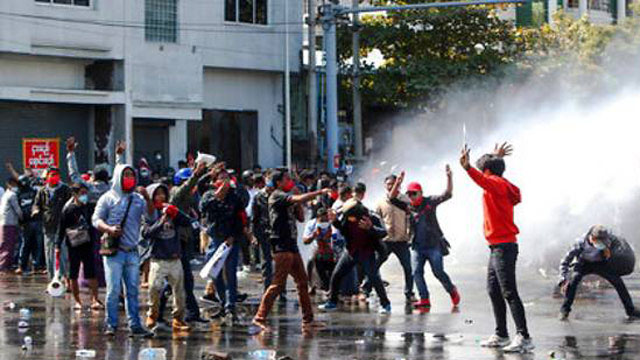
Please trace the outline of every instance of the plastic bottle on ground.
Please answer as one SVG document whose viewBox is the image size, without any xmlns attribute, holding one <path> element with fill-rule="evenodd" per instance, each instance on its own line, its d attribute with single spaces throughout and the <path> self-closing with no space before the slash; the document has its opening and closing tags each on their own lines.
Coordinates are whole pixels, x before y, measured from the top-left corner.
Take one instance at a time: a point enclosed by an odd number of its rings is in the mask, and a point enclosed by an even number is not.
<svg viewBox="0 0 640 360">
<path fill-rule="evenodd" d="M 166 360 L 166 356 L 167 352 L 166 349 L 162 348 L 145 348 L 140 351 L 138 356 L 138 360 Z"/>
<path fill-rule="evenodd" d="M 96 356 L 96 351 L 91 349 L 81 349 L 76 351 L 76 358 L 95 358 Z"/>
</svg>

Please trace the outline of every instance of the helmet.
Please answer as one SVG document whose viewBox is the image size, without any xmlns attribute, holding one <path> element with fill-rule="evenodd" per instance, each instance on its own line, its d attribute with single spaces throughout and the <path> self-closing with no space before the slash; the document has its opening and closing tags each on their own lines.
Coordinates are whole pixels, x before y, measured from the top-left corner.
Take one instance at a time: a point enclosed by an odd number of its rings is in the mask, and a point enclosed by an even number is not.
<svg viewBox="0 0 640 360">
<path fill-rule="evenodd" d="M 242 178 L 244 182 L 246 182 L 252 180 L 254 173 L 252 170 L 245 170 L 242 174 Z"/>
<path fill-rule="evenodd" d="M 184 168 L 182 169 L 181 169 L 174 175 L 173 180 L 174 185 L 179 185 L 184 181 L 188 179 L 192 176 L 192 169 L 190 168 Z"/>
</svg>

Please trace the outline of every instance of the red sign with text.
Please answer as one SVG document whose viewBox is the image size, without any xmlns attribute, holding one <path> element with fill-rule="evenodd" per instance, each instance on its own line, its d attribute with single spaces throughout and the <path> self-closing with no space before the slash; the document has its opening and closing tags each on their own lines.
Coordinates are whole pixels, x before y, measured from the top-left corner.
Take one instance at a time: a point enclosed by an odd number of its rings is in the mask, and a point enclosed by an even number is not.
<svg viewBox="0 0 640 360">
<path fill-rule="evenodd" d="M 52 166 L 59 167 L 59 159 L 60 139 L 57 138 L 53 139 L 23 138 L 23 154 L 24 168 L 30 168 L 39 175 L 46 169 Z"/>
</svg>

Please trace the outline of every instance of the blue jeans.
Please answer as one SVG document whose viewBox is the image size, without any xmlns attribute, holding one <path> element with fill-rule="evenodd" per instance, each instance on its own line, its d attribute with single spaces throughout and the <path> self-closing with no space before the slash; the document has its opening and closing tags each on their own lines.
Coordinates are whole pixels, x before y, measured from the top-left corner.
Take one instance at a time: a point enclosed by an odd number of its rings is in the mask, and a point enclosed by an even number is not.
<svg viewBox="0 0 640 360">
<path fill-rule="evenodd" d="M 44 246 L 46 258 L 48 274 L 51 280 L 55 274 L 55 242 L 58 235 L 57 233 L 49 233 L 45 231 L 44 234 Z M 60 272 L 62 276 L 67 277 L 68 275 L 68 255 L 66 241 L 62 241 L 60 248 Z"/>
<path fill-rule="evenodd" d="M 223 269 L 215 280 L 215 286 L 219 298 L 224 305 L 225 310 L 230 311 L 235 311 L 235 305 L 237 298 L 237 277 L 236 273 L 238 264 L 240 244 L 235 241 L 225 262 Z M 217 249 L 225 240 L 218 238 L 212 238 L 212 240 L 208 247 L 206 257 L 207 261 L 211 258 Z"/>
<path fill-rule="evenodd" d="M 438 279 L 448 293 L 453 291 L 454 287 L 447 273 L 444 271 L 442 250 L 438 247 L 435 247 L 420 251 L 412 251 L 412 257 L 413 277 L 421 299 L 429 299 L 429 293 L 427 285 L 424 279 L 424 267 L 426 262 L 429 262 L 433 275 Z"/>
<path fill-rule="evenodd" d="M 106 289 L 106 323 L 114 328 L 117 328 L 118 322 L 118 316 L 119 298 L 121 291 L 121 286 L 124 281 L 126 298 L 125 299 L 129 326 L 132 329 L 141 326 L 139 311 L 139 304 L 138 295 L 140 283 L 139 272 L 139 256 L 136 250 L 130 252 L 118 251 L 116 255 L 103 258 L 107 288 Z"/>
</svg>

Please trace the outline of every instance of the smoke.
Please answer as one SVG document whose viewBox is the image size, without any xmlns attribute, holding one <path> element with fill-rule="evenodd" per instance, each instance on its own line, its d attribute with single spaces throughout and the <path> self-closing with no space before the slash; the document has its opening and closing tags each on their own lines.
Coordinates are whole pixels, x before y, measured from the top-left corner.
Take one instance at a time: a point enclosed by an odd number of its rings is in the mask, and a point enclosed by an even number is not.
<svg viewBox="0 0 640 360">
<path fill-rule="evenodd" d="M 576 77 L 570 69 L 579 64 L 569 63 L 552 76 L 531 78 L 524 82 L 506 81 L 489 92 L 482 86 L 451 89 L 441 110 L 408 118 L 399 116 L 385 123 L 384 127 L 377 129 L 373 159 L 357 175 L 369 184 L 370 189 L 366 203 L 372 207 L 384 196 L 382 180 L 387 173 L 407 170 L 407 182 L 420 181 L 426 194 L 440 194 L 446 187 L 445 164 L 449 163 L 454 171 L 454 198 L 438 207 L 438 216 L 445 235 L 452 245 L 451 261 L 455 264 L 486 260 L 486 242 L 483 236 L 482 192 L 468 177 L 459 165 L 458 158 L 463 142 L 469 143 L 473 162 L 482 154 L 493 151 L 494 143 L 508 141 L 514 145 L 514 155 L 506 159 L 507 169 L 503 176 L 521 188 L 524 201 L 516 207 L 515 220 L 520 229 L 520 263 L 531 266 L 556 267 L 564 253 L 574 240 L 586 232 L 591 225 L 598 223 L 611 227 L 638 248 L 640 244 L 640 223 L 637 219 L 640 201 L 640 149 L 638 138 L 640 131 L 640 106 L 639 57 L 620 58 L 610 50 L 606 57 L 612 60 L 610 70 Z"/>
</svg>

